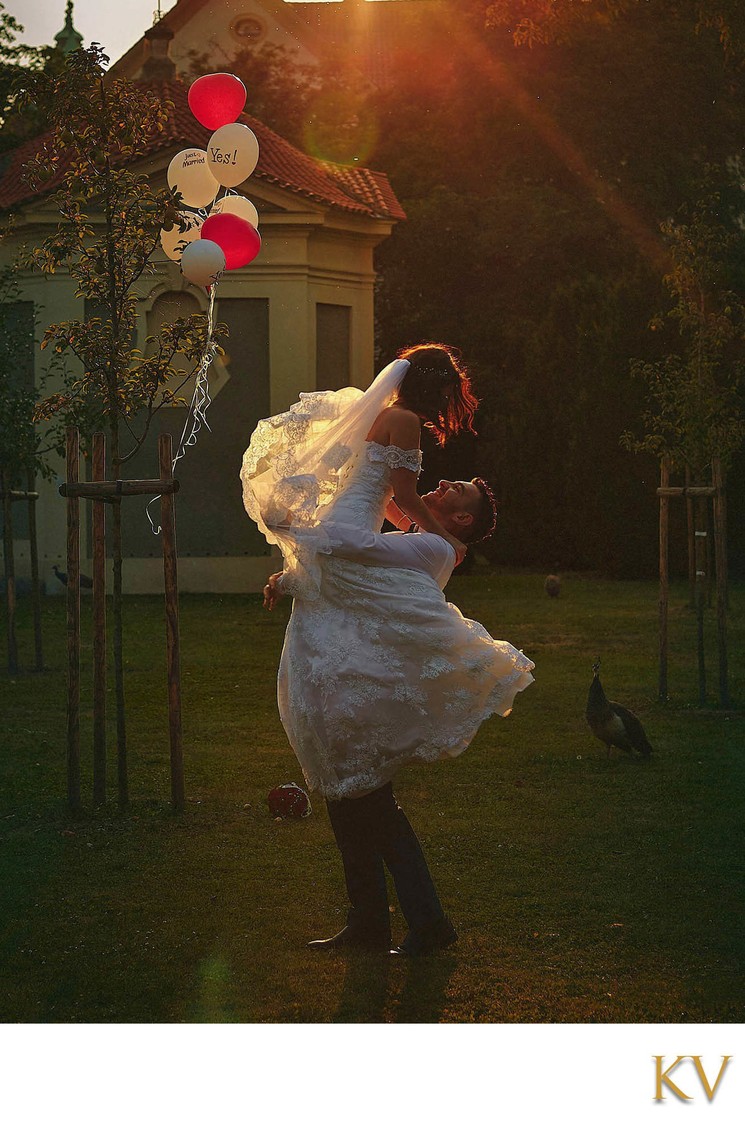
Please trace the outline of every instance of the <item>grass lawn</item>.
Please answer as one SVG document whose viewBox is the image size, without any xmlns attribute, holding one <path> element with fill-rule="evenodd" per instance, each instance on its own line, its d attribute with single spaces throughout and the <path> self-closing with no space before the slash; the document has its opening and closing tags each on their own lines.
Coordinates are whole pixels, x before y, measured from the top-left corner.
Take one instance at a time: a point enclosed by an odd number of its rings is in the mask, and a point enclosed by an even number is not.
<svg viewBox="0 0 745 1135">
<path fill-rule="evenodd" d="M 181 610 L 187 812 L 179 818 L 170 814 L 163 604 L 157 597 L 129 597 L 125 613 L 132 808 L 120 817 L 114 804 L 73 822 L 65 810 L 65 614 L 63 600 L 44 604 L 46 673 L 0 678 L 0 873 L 3 879 L 0 948 L 0 1020 L 37 1022 L 735 1022 L 743 1020 L 743 801 L 745 797 L 745 586 L 733 586 L 730 646 L 731 711 L 697 707 L 694 618 L 681 585 L 671 603 L 670 703 L 656 703 L 656 584 L 566 577 L 559 601 L 548 600 L 536 574 L 494 574 L 454 579 L 447 595 L 466 613 L 521 648 L 536 662 L 536 684 L 517 698 L 512 717 L 487 721 L 470 749 L 458 759 L 403 772 L 396 791 L 422 841 L 446 908 L 462 936 L 455 949 L 425 960 L 316 956 L 303 943 L 341 927 L 346 909 L 340 864 L 321 799 L 304 822 L 272 821 L 265 802 L 270 787 L 301 776 L 278 719 L 273 688 L 288 609 L 263 612 L 258 597 L 182 595 Z M 640 714 L 656 751 L 651 761 L 606 754 L 584 723 L 585 701 L 597 653 L 607 694 Z M 84 602 L 84 707 L 90 706 L 90 603 Z M 21 663 L 32 664 L 31 612 L 20 605 Z M 85 799 L 90 802 L 91 714 L 82 717 Z M 709 685 L 716 690 L 714 616 L 707 613 Z M 115 799 L 114 738 L 111 734 L 111 796 Z M 400 912 L 395 911 L 395 937 L 405 932 Z"/>
</svg>

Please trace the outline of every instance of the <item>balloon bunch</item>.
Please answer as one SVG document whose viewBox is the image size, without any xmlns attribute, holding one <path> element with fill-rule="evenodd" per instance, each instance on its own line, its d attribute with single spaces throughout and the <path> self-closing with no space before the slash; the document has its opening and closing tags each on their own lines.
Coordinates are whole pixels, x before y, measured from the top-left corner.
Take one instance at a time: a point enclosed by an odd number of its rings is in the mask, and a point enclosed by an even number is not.
<svg viewBox="0 0 745 1135">
<path fill-rule="evenodd" d="M 236 121 L 244 107 L 247 95 L 244 84 L 238 77 L 223 72 L 200 77 L 192 83 L 188 93 L 189 106 L 196 119 L 213 132 L 206 150 L 191 148 L 179 152 L 168 165 L 167 180 L 171 189 L 181 194 L 181 203 L 172 227 L 161 229 L 161 245 L 167 256 L 180 264 L 183 276 L 193 284 L 205 287 L 209 296 L 207 319 L 207 343 L 195 373 L 195 386 L 183 430 L 172 465 L 173 469 L 189 447 L 195 444 L 201 425 L 208 427 L 206 412 L 210 404 L 208 373 L 217 352 L 217 345 L 213 338 L 215 287 L 224 271 L 245 267 L 254 260 L 261 248 L 258 212 L 250 200 L 230 191 L 249 177 L 257 166 L 259 149 L 256 137 L 250 128 Z M 147 504 L 146 512 L 154 534 L 161 533 L 150 513 L 150 506 L 160 498 L 156 497 Z M 222 186 L 226 192 L 218 200 L 218 193 Z"/>
<path fill-rule="evenodd" d="M 188 93 L 189 106 L 196 119 L 213 132 L 206 149 L 192 148 L 182 150 L 170 162 L 167 175 L 169 187 L 181 194 L 182 204 L 172 228 L 161 230 L 161 244 L 167 256 L 180 264 L 183 275 L 192 283 L 211 289 L 224 271 L 244 267 L 254 260 L 261 248 L 257 209 L 247 198 L 228 192 L 218 199 L 220 188 L 230 191 L 249 177 L 257 165 L 259 149 L 256 137 L 250 128 L 236 121 L 246 103 L 246 88 L 238 77 L 223 72 L 200 77 L 192 83 Z"/>
</svg>

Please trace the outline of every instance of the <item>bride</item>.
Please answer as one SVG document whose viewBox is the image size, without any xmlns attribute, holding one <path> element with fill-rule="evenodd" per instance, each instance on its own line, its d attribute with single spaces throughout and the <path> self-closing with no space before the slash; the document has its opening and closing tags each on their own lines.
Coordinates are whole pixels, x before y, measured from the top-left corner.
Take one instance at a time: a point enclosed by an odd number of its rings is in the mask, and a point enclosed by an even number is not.
<svg viewBox="0 0 745 1135">
<path fill-rule="evenodd" d="M 409 521 L 450 541 L 461 559 L 466 547 L 440 526 L 416 492 L 416 482 L 421 469 L 420 432 L 422 425 L 433 432 L 440 446 L 464 430 L 473 430 L 473 415 L 478 405 L 467 374 L 452 349 L 440 344 L 423 344 L 406 350 L 380 373 L 365 393 L 355 388 L 302 394 L 289 411 L 258 423 L 244 457 L 241 472 L 245 508 L 270 543 L 278 544 L 285 558 L 285 587 L 291 594 L 310 598 L 317 595 L 320 580 L 319 555 L 324 550 L 321 520 L 331 512 L 351 505 L 356 523 L 379 530 L 392 495 Z M 360 505 L 340 500 L 353 479 L 359 479 L 367 465 L 387 465 L 391 479 L 378 486 L 379 492 Z"/>
<path fill-rule="evenodd" d="M 429 762 L 464 751 L 486 716 L 509 714 L 515 694 L 531 682 L 532 662 L 508 643 L 496 640 L 445 600 L 441 588 L 470 542 L 488 535 L 495 521 L 493 498 L 483 482 L 443 482 L 445 489 L 421 499 L 416 488 L 421 467 L 420 430 L 423 425 L 443 444 L 463 429 L 471 429 L 477 402 L 453 350 L 435 343 L 408 349 L 382 372 L 365 393 L 354 390 L 305 394 L 290 411 L 258 423 L 241 469 L 245 507 L 270 542 L 278 544 L 285 558 L 280 590 L 295 597 L 277 678 L 280 716 L 309 786 L 324 795 L 343 859 L 351 907 L 347 924 L 339 935 L 312 944 L 320 948 L 356 945 L 385 947 L 391 938 L 382 862 L 392 873 L 410 932 L 400 952 L 421 953 L 453 941 L 456 933 L 444 915 L 418 842 L 392 793 L 391 778 L 403 764 Z M 441 549 L 437 572 L 374 564 L 343 559 L 344 532 L 379 533 L 385 516 L 400 528 L 429 533 L 427 551 Z"/>
</svg>

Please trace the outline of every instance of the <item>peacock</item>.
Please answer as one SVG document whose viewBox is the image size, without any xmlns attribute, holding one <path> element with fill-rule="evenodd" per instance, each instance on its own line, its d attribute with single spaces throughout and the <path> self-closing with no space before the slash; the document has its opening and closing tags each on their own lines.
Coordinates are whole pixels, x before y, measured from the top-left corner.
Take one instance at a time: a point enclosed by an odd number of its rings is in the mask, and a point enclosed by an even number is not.
<svg viewBox="0 0 745 1135">
<path fill-rule="evenodd" d="M 66 587 L 68 583 L 68 578 L 67 573 L 60 572 L 56 564 L 52 566 L 52 571 L 60 582 Z M 93 589 L 93 580 L 88 576 L 80 572 L 80 585 L 82 588 Z"/>
<path fill-rule="evenodd" d="M 607 746 L 608 757 L 614 745 L 627 753 L 634 751 L 645 757 L 650 757 L 653 750 L 641 723 L 634 713 L 617 703 L 608 701 L 599 678 L 600 659 L 593 664 L 593 679 L 588 692 L 586 719 L 594 735 Z"/>
</svg>

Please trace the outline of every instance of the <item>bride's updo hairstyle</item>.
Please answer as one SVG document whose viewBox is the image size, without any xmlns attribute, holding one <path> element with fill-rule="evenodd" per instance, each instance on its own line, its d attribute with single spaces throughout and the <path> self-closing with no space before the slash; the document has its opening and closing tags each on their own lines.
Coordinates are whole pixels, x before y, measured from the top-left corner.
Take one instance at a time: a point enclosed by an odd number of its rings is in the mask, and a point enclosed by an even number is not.
<svg viewBox="0 0 745 1135">
<path fill-rule="evenodd" d="M 409 361 L 410 365 L 399 389 L 399 396 L 407 407 L 425 418 L 425 425 L 434 435 L 440 447 L 463 430 L 475 433 L 472 420 L 479 401 L 472 392 L 470 379 L 453 348 L 440 343 L 425 343 L 402 350 L 397 357 Z"/>
</svg>

